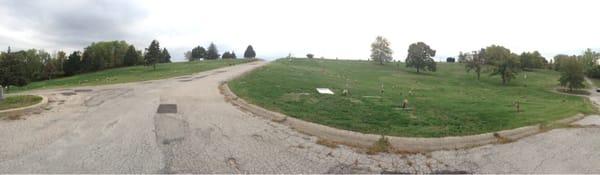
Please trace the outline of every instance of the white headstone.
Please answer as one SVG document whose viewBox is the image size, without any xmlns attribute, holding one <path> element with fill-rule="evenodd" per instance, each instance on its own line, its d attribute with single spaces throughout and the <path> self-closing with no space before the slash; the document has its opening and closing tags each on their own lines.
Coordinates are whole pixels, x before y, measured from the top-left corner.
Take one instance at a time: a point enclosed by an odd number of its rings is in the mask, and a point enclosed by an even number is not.
<svg viewBox="0 0 600 175">
<path fill-rule="evenodd" d="M 328 94 L 333 95 L 334 93 L 328 88 L 317 88 L 315 89 L 319 92 L 317 93 L 324 94 Z"/>
</svg>

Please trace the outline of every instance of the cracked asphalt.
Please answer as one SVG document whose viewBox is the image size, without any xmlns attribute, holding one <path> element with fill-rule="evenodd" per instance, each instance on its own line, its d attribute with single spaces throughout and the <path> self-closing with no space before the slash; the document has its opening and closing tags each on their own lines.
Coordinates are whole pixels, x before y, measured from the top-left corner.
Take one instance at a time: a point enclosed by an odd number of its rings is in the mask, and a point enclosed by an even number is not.
<svg viewBox="0 0 600 175">
<path fill-rule="evenodd" d="M 487 145 L 470 149 L 439 151 L 429 153 L 407 154 L 385 153 L 367 156 L 361 149 L 343 146 L 332 148 L 316 144 L 317 138 L 300 133 L 284 125 L 258 117 L 240 110 L 225 101 L 217 88 L 220 82 L 266 64 L 265 62 L 255 62 L 200 73 L 192 75 L 162 80 L 114 85 L 37 91 L 32 93 L 43 94 L 49 97 L 49 106 L 40 112 L 27 115 L 17 120 L 0 119 L 0 173 L 382 173 L 596 173 L 600 172 L 600 116 L 590 116 L 574 123 L 573 127 L 556 129 L 506 144 Z M 600 101 L 600 96 L 591 97 L 593 101 Z M 165 105 L 161 112 L 157 111 L 161 104 Z"/>
</svg>

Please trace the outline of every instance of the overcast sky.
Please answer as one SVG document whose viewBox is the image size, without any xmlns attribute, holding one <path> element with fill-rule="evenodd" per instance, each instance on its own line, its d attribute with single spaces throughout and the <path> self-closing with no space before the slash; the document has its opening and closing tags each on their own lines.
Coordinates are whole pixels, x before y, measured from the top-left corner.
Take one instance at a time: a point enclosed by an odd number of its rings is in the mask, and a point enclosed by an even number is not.
<svg viewBox="0 0 600 175">
<path fill-rule="evenodd" d="M 289 53 L 296 56 L 303 56 L 307 53 L 312 53 L 319 57 L 355 59 L 366 59 L 369 55 L 371 42 L 379 35 L 388 38 L 394 51 L 393 58 L 404 60 L 409 43 L 423 41 L 436 50 L 438 59 L 457 55 L 459 51 L 471 51 L 493 44 L 502 45 L 517 53 L 538 50 L 548 59 L 559 53 L 578 54 L 586 48 L 600 48 L 600 1 L 566 0 L 561 1 L 539 0 L 411 0 L 364 0 L 360 1 L 342 0 L 224 0 L 199 1 L 195 0 L 133 0 L 0 0 L 0 46 L 5 48 L 9 46 L 18 49 L 36 48 L 54 52 L 58 50 L 81 50 L 93 41 L 114 40 L 125 40 L 140 49 L 147 47 L 152 39 L 159 39 L 161 46 L 169 49 L 174 60 L 183 60 L 183 53 L 197 45 L 206 46 L 211 42 L 215 43 L 221 52 L 232 50 L 240 57 L 248 44 L 253 45 L 259 57 L 272 59 L 285 56 Z"/>
</svg>

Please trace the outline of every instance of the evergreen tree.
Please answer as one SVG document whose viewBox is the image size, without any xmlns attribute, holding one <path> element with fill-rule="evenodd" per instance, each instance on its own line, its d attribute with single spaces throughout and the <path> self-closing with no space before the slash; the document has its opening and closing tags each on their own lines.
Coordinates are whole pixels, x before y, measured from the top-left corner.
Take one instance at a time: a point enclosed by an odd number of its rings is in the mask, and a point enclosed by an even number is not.
<svg viewBox="0 0 600 175">
<path fill-rule="evenodd" d="M 228 52 L 224 52 L 222 56 L 222 59 L 230 59 L 231 58 L 231 54 L 227 51 Z"/>
<path fill-rule="evenodd" d="M 230 55 L 231 58 L 233 59 L 237 59 L 237 57 L 234 51 L 232 51 Z"/>
<path fill-rule="evenodd" d="M 171 63 L 170 57 L 171 59 L 171 57 L 167 49 L 165 48 L 163 48 L 162 54 L 162 58 L 161 63 Z"/>
<path fill-rule="evenodd" d="M 132 66 L 136 64 L 139 56 L 137 51 L 133 45 L 130 45 L 128 49 L 124 58 L 124 65 L 127 66 Z"/>
<path fill-rule="evenodd" d="M 63 66 L 64 72 L 66 76 L 70 76 L 75 74 L 79 72 L 81 68 L 82 64 L 81 56 L 81 52 L 77 51 L 76 51 L 69 55 L 68 59 L 64 62 Z"/>
<path fill-rule="evenodd" d="M 244 58 L 255 58 L 256 56 L 256 54 L 252 46 L 253 45 L 249 45 L 244 53 Z"/>
<path fill-rule="evenodd" d="M 198 46 L 194 48 L 193 48 L 191 52 L 191 57 L 190 61 L 198 60 L 202 58 L 206 58 L 206 49 L 204 47 Z"/>
<path fill-rule="evenodd" d="M 145 59 L 146 65 L 152 65 L 154 70 L 156 69 L 156 64 L 161 58 L 162 54 L 160 48 L 159 43 L 157 40 L 153 40 L 148 48 L 146 48 L 146 53 L 144 57 Z"/>
<path fill-rule="evenodd" d="M 205 59 L 211 60 L 218 59 L 220 56 L 218 52 L 218 50 L 215 44 L 213 43 L 211 43 L 208 48 L 206 57 Z"/>
</svg>

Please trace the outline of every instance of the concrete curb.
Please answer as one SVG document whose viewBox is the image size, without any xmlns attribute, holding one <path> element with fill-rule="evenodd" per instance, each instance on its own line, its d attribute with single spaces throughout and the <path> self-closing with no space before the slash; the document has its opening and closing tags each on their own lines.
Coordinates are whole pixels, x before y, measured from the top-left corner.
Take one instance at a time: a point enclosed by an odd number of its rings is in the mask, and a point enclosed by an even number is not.
<svg viewBox="0 0 600 175">
<path fill-rule="evenodd" d="M 11 109 L 1 110 L 0 113 L 0 118 L 3 117 L 11 116 L 20 115 L 37 110 L 48 104 L 48 99 L 46 96 L 40 95 L 34 95 L 42 97 L 42 99 L 39 103 L 32 105 L 24 107 L 17 108 Z"/>
<path fill-rule="evenodd" d="M 226 100 L 236 106 L 255 115 L 277 122 L 287 125 L 300 132 L 338 143 L 354 146 L 367 148 L 371 146 L 382 137 L 381 135 L 369 134 L 339 129 L 298 119 L 251 104 L 240 98 L 230 90 L 227 82 L 222 82 L 219 86 L 220 92 L 224 95 Z M 475 135 L 463 136 L 456 136 L 436 138 L 429 138 L 407 137 L 386 136 L 393 148 L 399 151 L 414 152 L 423 152 L 468 148 L 496 143 L 505 143 L 546 131 L 540 124 L 539 124 L 519 128 Z M 578 114 L 574 116 L 553 122 L 553 124 L 568 124 L 583 118 L 584 114 Z M 247 72 L 236 77 L 237 78 L 249 73 Z"/>
</svg>

